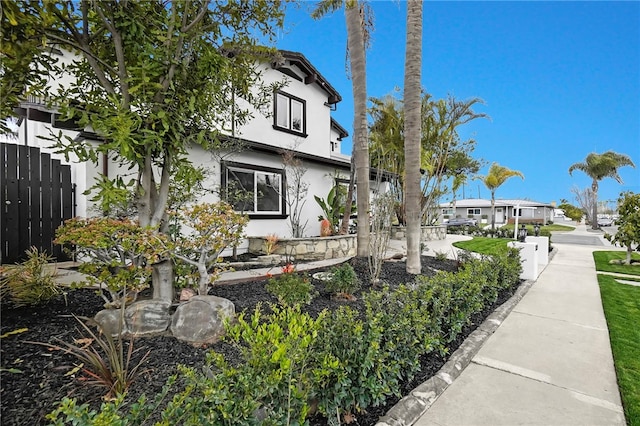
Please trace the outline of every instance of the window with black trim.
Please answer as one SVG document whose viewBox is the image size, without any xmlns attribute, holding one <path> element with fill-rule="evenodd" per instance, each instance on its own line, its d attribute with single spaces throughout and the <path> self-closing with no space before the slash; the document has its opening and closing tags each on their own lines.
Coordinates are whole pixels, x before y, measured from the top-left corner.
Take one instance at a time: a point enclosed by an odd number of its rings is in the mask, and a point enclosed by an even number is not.
<svg viewBox="0 0 640 426">
<path fill-rule="evenodd" d="M 223 175 L 225 191 L 228 202 L 233 206 L 234 210 L 252 215 L 281 215 L 285 213 L 283 207 L 283 184 L 284 176 L 282 170 L 265 168 L 235 163 L 229 163 L 223 166 Z"/>
<path fill-rule="evenodd" d="M 306 101 L 283 92 L 275 92 L 274 128 L 279 130 L 306 136 Z"/>
<path fill-rule="evenodd" d="M 469 208 L 467 212 L 468 215 L 480 215 L 481 213 L 481 209 L 479 208 Z"/>
</svg>

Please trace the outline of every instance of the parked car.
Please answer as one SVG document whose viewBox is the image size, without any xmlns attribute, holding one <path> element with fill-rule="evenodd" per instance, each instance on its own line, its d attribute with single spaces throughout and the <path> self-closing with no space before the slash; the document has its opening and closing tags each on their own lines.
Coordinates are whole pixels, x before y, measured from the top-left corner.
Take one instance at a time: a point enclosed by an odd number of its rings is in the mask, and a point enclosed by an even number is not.
<svg viewBox="0 0 640 426">
<path fill-rule="evenodd" d="M 612 226 L 614 222 L 613 221 L 611 218 L 601 217 L 603 218 L 598 218 L 597 222 L 598 226 L 603 226 L 605 227 Z"/>
<path fill-rule="evenodd" d="M 451 218 L 453 219 L 448 219 L 450 220 L 444 224 L 447 226 L 463 226 L 467 225 L 472 226 L 476 226 L 477 224 L 477 220 L 473 218 Z"/>
</svg>

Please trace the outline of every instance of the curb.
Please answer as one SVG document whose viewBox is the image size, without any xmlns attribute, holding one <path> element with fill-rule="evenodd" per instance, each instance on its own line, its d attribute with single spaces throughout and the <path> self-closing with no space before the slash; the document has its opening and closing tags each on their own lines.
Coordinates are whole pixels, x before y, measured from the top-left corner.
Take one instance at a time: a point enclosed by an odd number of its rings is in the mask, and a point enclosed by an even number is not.
<svg viewBox="0 0 640 426">
<path fill-rule="evenodd" d="M 471 333 L 436 374 L 410 392 L 410 394 L 404 397 L 376 422 L 376 426 L 409 426 L 415 424 L 420 418 L 433 404 L 437 399 L 453 382 L 471 362 L 473 358 L 488 339 L 496 330 L 529 290 L 535 281 L 528 280 L 521 284 L 512 297 L 495 310 L 476 330 Z"/>
</svg>

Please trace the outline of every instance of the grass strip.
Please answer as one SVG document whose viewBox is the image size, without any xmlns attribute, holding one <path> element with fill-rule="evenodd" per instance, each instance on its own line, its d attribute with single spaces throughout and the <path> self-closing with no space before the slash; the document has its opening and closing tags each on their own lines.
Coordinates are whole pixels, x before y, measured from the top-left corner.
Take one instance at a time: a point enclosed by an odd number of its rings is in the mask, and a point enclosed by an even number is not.
<svg viewBox="0 0 640 426">
<path fill-rule="evenodd" d="M 502 253 L 507 250 L 507 243 L 514 240 L 501 238 L 475 237 L 471 240 L 459 241 L 453 243 L 453 246 L 460 249 L 483 254 L 493 254 Z"/>
<path fill-rule="evenodd" d="M 596 270 L 602 272 L 610 272 L 627 274 L 640 276 L 640 266 L 613 264 L 608 263 L 611 261 L 622 260 L 626 259 L 626 252 L 622 251 L 594 251 L 593 255 L 596 266 Z M 634 252 L 632 255 L 632 260 L 640 261 L 640 253 Z"/>
<path fill-rule="evenodd" d="M 640 426 L 640 355 L 640 327 L 640 287 L 624 284 L 617 282 L 615 277 L 602 274 L 598 274 L 598 279 L 604 311 L 608 327 L 611 345 L 618 382 L 628 426 Z"/>
</svg>

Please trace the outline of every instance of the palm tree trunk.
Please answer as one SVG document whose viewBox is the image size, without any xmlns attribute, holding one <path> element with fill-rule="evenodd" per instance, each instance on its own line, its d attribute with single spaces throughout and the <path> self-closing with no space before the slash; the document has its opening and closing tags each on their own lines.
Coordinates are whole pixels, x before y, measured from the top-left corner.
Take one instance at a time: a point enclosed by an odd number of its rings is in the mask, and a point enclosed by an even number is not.
<svg viewBox="0 0 640 426">
<path fill-rule="evenodd" d="M 421 131 L 421 76 L 422 54 L 422 0 L 409 0 L 407 4 L 407 28 L 404 93 L 405 121 L 405 165 L 407 196 L 406 212 L 407 226 L 407 253 L 406 272 L 418 275 L 421 271 L 420 246 L 421 228 L 421 196 L 422 192 L 420 187 Z"/>
<path fill-rule="evenodd" d="M 596 230 L 600 227 L 598 227 L 597 218 L 597 205 L 598 195 L 597 197 L 598 189 L 598 183 L 596 179 L 594 179 L 592 183 L 593 202 L 592 211 L 592 230 Z"/>
<path fill-rule="evenodd" d="M 495 193 L 493 190 L 491 193 L 491 230 L 494 231 L 495 229 Z"/>
<path fill-rule="evenodd" d="M 357 192 L 356 197 L 358 223 L 357 228 L 357 257 L 368 257 L 370 253 L 370 232 L 369 171 L 369 151 L 368 147 L 366 105 L 367 100 L 364 34 L 364 28 L 362 12 L 358 2 L 353 2 L 345 6 L 346 21 L 351 69 L 354 101 L 354 141 L 353 148 L 356 166 L 356 176 Z"/>
</svg>

